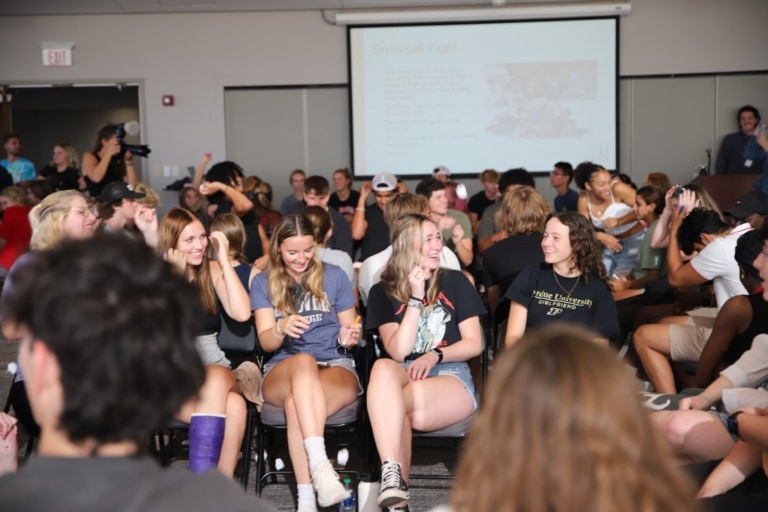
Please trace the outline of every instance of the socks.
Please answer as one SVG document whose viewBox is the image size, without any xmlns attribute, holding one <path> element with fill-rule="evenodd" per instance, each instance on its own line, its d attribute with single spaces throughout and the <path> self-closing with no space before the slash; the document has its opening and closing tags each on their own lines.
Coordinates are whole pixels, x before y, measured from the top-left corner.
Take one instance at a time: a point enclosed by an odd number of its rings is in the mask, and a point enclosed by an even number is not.
<svg viewBox="0 0 768 512">
<path fill-rule="evenodd" d="M 312 483 L 307 484 L 297 484 L 298 509 L 303 510 L 316 510 L 316 502 L 315 493 Z"/>
<path fill-rule="evenodd" d="M 323 462 L 328 461 L 323 437 L 310 437 L 305 439 L 304 440 L 304 446 L 308 455 L 308 460 L 311 474 L 312 472 L 313 474 L 317 466 Z"/>
<path fill-rule="evenodd" d="M 221 450 L 224 435 L 225 419 L 225 415 L 193 414 L 190 422 L 189 433 L 190 470 L 194 473 L 202 473 L 217 466 Z"/>
</svg>

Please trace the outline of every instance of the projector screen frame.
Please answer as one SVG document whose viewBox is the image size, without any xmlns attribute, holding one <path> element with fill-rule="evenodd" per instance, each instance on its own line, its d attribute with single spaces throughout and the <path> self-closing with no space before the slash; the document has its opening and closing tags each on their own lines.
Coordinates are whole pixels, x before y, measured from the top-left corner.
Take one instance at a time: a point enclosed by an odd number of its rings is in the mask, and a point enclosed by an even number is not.
<svg viewBox="0 0 768 512">
<path fill-rule="evenodd" d="M 353 98 L 354 92 L 352 66 L 352 31 L 356 29 L 380 29 L 400 27 L 417 27 L 471 25 L 506 24 L 521 24 L 539 22 L 555 23 L 580 21 L 601 20 L 613 21 L 615 33 L 614 42 L 614 107 L 614 131 L 615 165 L 606 169 L 611 172 L 616 172 L 620 158 L 620 136 L 619 101 L 620 59 L 619 52 L 620 30 L 620 15 L 608 16 L 570 17 L 554 18 L 517 19 L 447 22 L 424 22 L 381 24 L 359 24 L 346 26 L 348 86 L 349 94 L 350 160 L 354 181 L 370 180 L 375 174 L 368 174 L 358 173 L 355 168 L 355 132 Z M 418 180 L 432 176 L 432 173 L 410 174 L 396 174 L 399 178 Z M 477 172 L 464 173 L 451 171 L 451 176 L 459 178 L 475 178 L 483 170 L 479 168 Z M 547 177 L 552 170 L 541 170 L 528 170 L 533 177 Z M 508 169 L 496 169 L 500 172 L 504 173 Z M 444 164 L 440 162 L 435 162 L 435 166 Z M 557 157 L 553 157 L 553 164 L 557 161 Z M 575 166 L 580 162 L 570 162 Z M 602 162 L 595 162 L 602 165 Z"/>
</svg>

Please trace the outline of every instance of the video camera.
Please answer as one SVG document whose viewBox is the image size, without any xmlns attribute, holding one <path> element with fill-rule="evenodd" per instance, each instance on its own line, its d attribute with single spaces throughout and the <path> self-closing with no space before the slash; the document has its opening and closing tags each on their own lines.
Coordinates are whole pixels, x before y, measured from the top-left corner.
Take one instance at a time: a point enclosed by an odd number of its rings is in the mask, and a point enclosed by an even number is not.
<svg viewBox="0 0 768 512">
<path fill-rule="evenodd" d="M 128 123 L 117 123 L 116 136 L 121 146 L 121 156 L 123 156 L 127 150 L 129 151 L 134 155 L 146 158 L 151 152 L 151 149 L 146 145 L 140 145 L 126 144 L 124 140 L 126 134 L 134 135 L 138 134 L 138 123 L 132 121 Z"/>
</svg>

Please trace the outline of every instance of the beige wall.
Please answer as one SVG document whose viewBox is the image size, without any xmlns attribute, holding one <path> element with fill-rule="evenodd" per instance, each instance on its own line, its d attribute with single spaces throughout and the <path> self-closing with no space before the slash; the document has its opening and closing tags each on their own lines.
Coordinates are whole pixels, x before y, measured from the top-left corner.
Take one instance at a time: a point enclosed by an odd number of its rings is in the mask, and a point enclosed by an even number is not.
<svg viewBox="0 0 768 512">
<path fill-rule="evenodd" d="M 150 184 L 158 188 L 175 179 L 155 176 L 155 169 L 163 165 L 178 165 L 181 169 L 196 164 L 203 151 L 212 151 L 216 160 L 225 158 L 224 86 L 241 86 L 345 83 L 347 79 L 346 29 L 325 23 L 320 12 L 294 12 L 33 17 L 0 18 L 0 83 L 135 81 L 141 84 L 141 114 L 145 140 L 154 148 L 148 164 Z M 768 14 L 768 1 L 758 0 L 632 0 L 632 14 L 620 20 L 620 75 L 724 72 L 768 69 L 768 54 L 764 29 Z M 41 41 L 74 41 L 73 67 L 53 68 L 41 66 Z M 162 107 L 162 94 L 175 94 L 176 107 Z M 275 198 L 288 194 L 287 186 L 275 188 Z M 275 184 L 284 182 L 281 176 L 264 176 Z"/>
</svg>

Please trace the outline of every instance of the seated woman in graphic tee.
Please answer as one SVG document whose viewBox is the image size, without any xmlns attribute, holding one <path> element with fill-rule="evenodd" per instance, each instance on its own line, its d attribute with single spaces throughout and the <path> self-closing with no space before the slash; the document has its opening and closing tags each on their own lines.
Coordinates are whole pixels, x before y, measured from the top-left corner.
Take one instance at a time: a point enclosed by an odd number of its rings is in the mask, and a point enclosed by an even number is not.
<svg viewBox="0 0 768 512">
<path fill-rule="evenodd" d="M 582 325 L 598 334 L 601 341 L 616 340 L 619 335 L 619 329 L 616 306 L 606 279 L 605 269 L 601 259 L 601 248 L 594 235 L 594 231 L 588 220 L 578 213 L 567 211 L 553 214 L 548 219 L 541 244 L 545 262 L 529 266 L 522 270 L 510 287 L 505 297 L 511 300 L 505 343 L 507 347 L 513 345 L 527 331 L 550 322 L 561 321 Z"/>
</svg>

